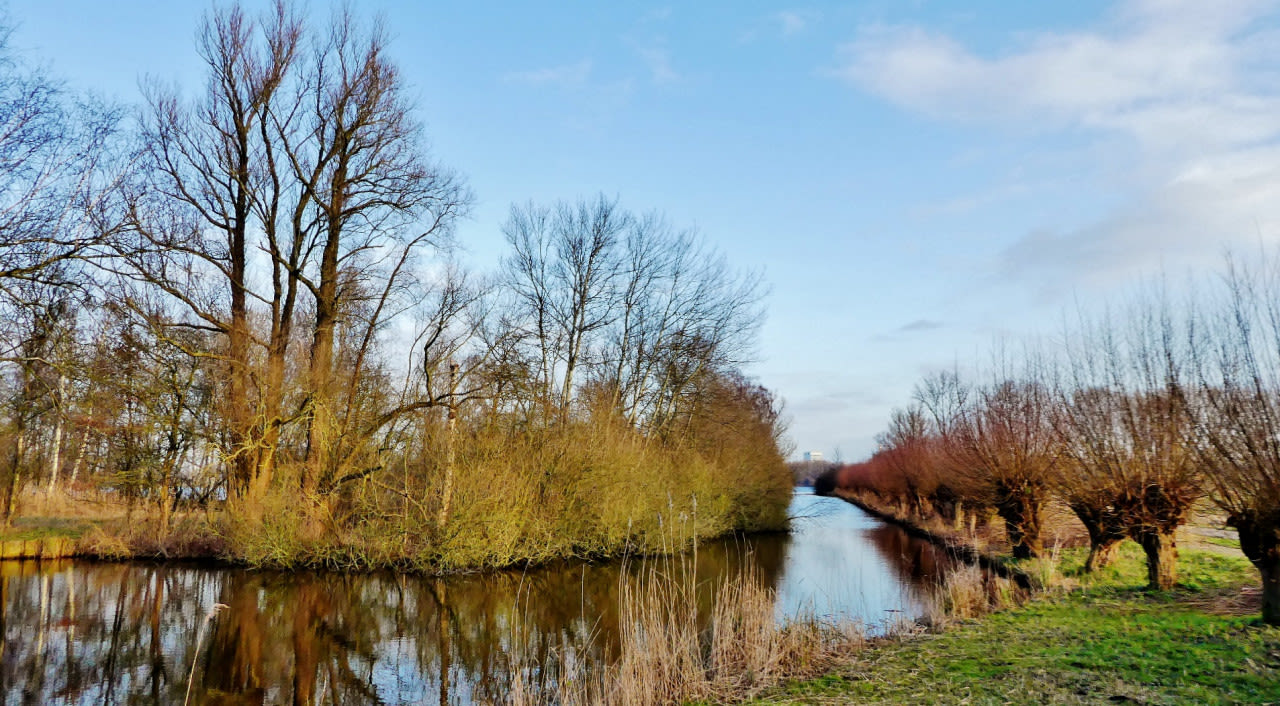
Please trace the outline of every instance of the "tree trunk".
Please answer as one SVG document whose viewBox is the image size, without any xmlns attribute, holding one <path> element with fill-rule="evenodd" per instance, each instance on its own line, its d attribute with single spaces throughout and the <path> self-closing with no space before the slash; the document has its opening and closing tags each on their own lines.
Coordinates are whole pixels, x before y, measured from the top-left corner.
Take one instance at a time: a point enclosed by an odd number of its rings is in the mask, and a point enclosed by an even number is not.
<svg viewBox="0 0 1280 706">
<path fill-rule="evenodd" d="M 1154 590 L 1169 590 L 1175 585 L 1177 578 L 1177 552 L 1176 543 L 1173 531 L 1161 531 L 1155 528 L 1138 533 L 1135 538 L 1143 548 L 1147 558 L 1149 587 Z"/>
<path fill-rule="evenodd" d="M 262 402 L 264 422 L 262 436 L 256 461 L 257 465 L 254 481 L 249 492 L 251 498 L 259 504 L 264 500 L 273 482 L 280 442 L 280 428 L 283 423 L 283 402 L 286 371 L 286 356 L 292 328 L 293 292 L 294 285 L 292 279 L 289 284 L 289 292 L 281 317 L 282 321 L 275 325 L 267 358 L 265 384 L 262 395 Z"/>
<path fill-rule="evenodd" d="M 1027 559 L 1039 557 L 1044 552 L 1041 533 L 1042 513 L 1040 505 L 1034 498 L 1021 494 L 1009 494 L 998 502 L 997 511 L 1005 522 L 1007 534 L 1012 547 L 1012 554 L 1015 559 Z"/>
<path fill-rule="evenodd" d="M 83 464 L 88 448 L 89 431 L 86 429 L 81 436 L 76 458 L 71 468 L 68 480 L 69 487 L 74 488 L 76 483 L 79 471 Z"/>
<path fill-rule="evenodd" d="M 1127 537 L 1117 512 L 1110 506 L 1103 506 L 1101 501 L 1078 500 L 1070 503 L 1070 507 L 1087 530 L 1090 540 L 1090 553 L 1083 569 L 1090 573 L 1109 566 L 1116 557 L 1119 544 Z"/>
<path fill-rule="evenodd" d="M 49 479 L 47 491 L 50 495 L 55 491 L 62 461 L 62 443 L 64 428 L 63 400 L 66 396 L 67 376 L 64 374 L 59 376 L 59 381 L 57 391 L 57 403 L 54 408 L 56 420 L 52 444 L 52 456 L 49 466 Z"/>
<path fill-rule="evenodd" d="M 1262 513 L 1235 514 L 1228 518 L 1228 525 L 1236 527 L 1242 551 L 1260 572 L 1262 583 L 1262 620 L 1269 625 L 1280 625 L 1280 544 L 1276 543 L 1280 535 L 1280 508 L 1272 508 Z"/>
<path fill-rule="evenodd" d="M 250 395 L 249 355 L 250 331 L 245 281 L 247 262 L 245 228 L 243 219 L 248 207 L 237 197 L 236 220 L 228 236 L 231 262 L 230 269 L 231 320 L 228 329 L 229 386 L 227 403 L 229 407 L 230 426 L 231 482 L 227 485 L 231 495 L 237 498 L 243 497 L 251 480 L 255 465 L 251 456 L 253 419 L 254 415 Z"/>
<path fill-rule="evenodd" d="M 168 483 L 166 482 L 163 488 L 165 492 L 159 497 L 158 505 L 157 540 L 158 543 L 164 543 L 168 535 L 171 522 L 170 488 Z"/>
<path fill-rule="evenodd" d="M 1084 572 L 1091 573 L 1111 565 L 1116 558 L 1121 539 L 1091 539 L 1090 552 L 1084 566 Z"/>
<path fill-rule="evenodd" d="M 455 398 L 457 389 L 457 379 L 459 367 L 456 362 L 451 362 L 449 366 L 449 399 L 446 435 L 445 473 L 443 485 L 442 500 L 437 523 L 439 528 L 443 529 L 447 523 L 451 510 L 454 480 L 454 468 L 456 452 L 455 448 L 457 424 L 457 402 Z"/>
<path fill-rule="evenodd" d="M 334 189 L 328 211 L 327 236 L 322 252 L 319 270 L 320 282 L 315 295 L 315 311 L 309 370 L 309 391 L 312 406 L 308 434 L 307 460 L 303 470 L 302 491 L 311 500 L 324 483 L 325 476 L 331 473 L 335 439 L 336 424 L 332 391 L 334 341 L 338 312 L 339 249 L 342 233 L 342 194 L 339 186 L 345 176 L 341 166 L 333 178 Z"/>
<path fill-rule="evenodd" d="M 2 526 L 7 528 L 12 526 L 12 519 L 14 512 L 16 496 L 20 485 L 21 467 L 25 453 L 25 431 L 20 428 L 17 433 L 13 452 L 9 464 L 7 481 L 5 484 Z"/>
<path fill-rule="evenodd" d="M 1261 596 L 1262 600 L 1261 610 L 1263 623 L 1274 626 L 1280 626 L 1280 562 L 1272 562 L 1265 565 L 1256 566 L 1261 574 L 1262 586 Z"/>
</svg>

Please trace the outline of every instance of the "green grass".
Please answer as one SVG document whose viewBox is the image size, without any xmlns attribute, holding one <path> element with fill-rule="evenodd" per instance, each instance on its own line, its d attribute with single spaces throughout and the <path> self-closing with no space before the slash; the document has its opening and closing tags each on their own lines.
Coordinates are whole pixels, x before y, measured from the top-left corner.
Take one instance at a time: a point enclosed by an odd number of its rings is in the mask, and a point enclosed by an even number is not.
<svg viewBox="0 0 1280 706">
<path fill-rule="evenodd" d="M 1238 537 L 1227 537 L 1205 536 L 1201 536 L 1196 539 L 1204 543 L 1239 550 L 1240 544 Z"/>
<path fill-rule="evenodd" d="M 1204 609 L 1239 595 L 1241 586 L 1257 585 L 1257 575 L 1245 559 L 1184 550 L 1180 562 L 1181 582 L 1174 591 L 1153 593 L 1141 589 L 1146 574 L 1139 549 L 1126 546 L 1118 563 L 1097 577 L 1083 578 L 1080 591 L 1041 597 L 1020 608 L 992 615 L 941 634 L 883 644 L 864 652 L 837 673 L 814 680 L 791 684 L 752 704 L 913 703 L 1136 703 L 1159 704 L 1280 703 L 1280 628 L 1261 626 L 1254 616 L 1214 615 Z M 1068 551 L 1063 556 L 1063 573 L 1070 577 L 1084 558 Z"/>
<path fill-rule="evenodd" d="M 0 531 L 0 541 L 29 541 L 39 539 L 58 537 L 64 537 L 76 539 L 83 535 L 86 530 L 92 523 L 76 519 L 36 517 L 38 518 L 16 518 L 13 526 L 7 530 Z"/>
<path fill-rule="evenodd" d="M 1232 555 L 1183 548 L 1180 552 L 1177 586 L 1172 593 L 1177 595 L 1231 588 L 1258 583 L 1259 578 L 1254 568 L 1243 555 Z M 1116 563 L 1089 576 L 1082 570 L 1088 551 L 1083 548 L 1063 550 L 1060 562 L 1060 570 L 1063 575 L 1081 582 L 1085 591 L 1105 591 L 1126 593 L 1145 592 L 1144 586 L 1148 580 L 1144 554 L 1137 544 L 1127 541 L 1120 545 Z"/>
</svg>

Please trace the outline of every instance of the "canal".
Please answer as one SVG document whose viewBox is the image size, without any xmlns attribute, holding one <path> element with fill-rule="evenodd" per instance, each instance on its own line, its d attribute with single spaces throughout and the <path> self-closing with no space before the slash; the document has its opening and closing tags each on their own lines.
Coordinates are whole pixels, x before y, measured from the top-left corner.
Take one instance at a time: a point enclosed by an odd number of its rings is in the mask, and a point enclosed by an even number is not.
<svg viewBox="0 0 1280 706">
<path fill-rule="evenodd" d="M 620 597 L 627 586 L 657 573 L 695 578 L 700 600 L 709 606 L 716 587 L 741 573 L 773 590 L 779 621 L 803 615 L 833 620 L 858 620 L 873 632 L 893 621 L 921 613 L 929 591 L 954 564 L 933 547 L 837 499 L 817 497 L 799 488 L 792 502 L 793 532 L 732 538 L 701 545 L 694 554 L 611 563 L 568 563 L 535 569 L 435 578 L 391 574 L 286 573 L 178 564 L 66 562 L 0 562 L 0 688 L 7 704 L 181 704 L 190 686 L 192 704 L 243 704 L 486 703 L 504 696 L 519 665 L 536 665 L 532 688 L 551 690 L 565 670 L 616 659 Z M 216 603 L 226 607 L 207 620 Z"/>
</svg>

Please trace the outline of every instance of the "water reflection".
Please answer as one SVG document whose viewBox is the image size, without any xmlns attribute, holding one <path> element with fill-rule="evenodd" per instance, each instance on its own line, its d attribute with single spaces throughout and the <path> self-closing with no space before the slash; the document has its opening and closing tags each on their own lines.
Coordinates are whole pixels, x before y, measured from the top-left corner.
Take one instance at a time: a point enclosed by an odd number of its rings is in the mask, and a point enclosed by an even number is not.
<svg viewBox="0 0 1280 706">
<path fill-rule="evenodd" d="M 617 657 L 618 598 L 626 583 L 640 581 L 647 572 L 642 564 L 570 565 L 528 571 L 433 579 L 392 575 L 285 574 L 176 565 L 0 562 L 0 688 L 6 703 L 182 703 L 194 665 L 193 704 L 321 704 L 408 703 L 468 704 L 502 701 L 517 673 L 535 691 L 553 691 L 565 666 L 600 665 Z M 701 547 L 696 558 L 671 558 L 663 569 L 696 571 L 700 602 L 707 606 L 722 579 L 745 571 L 777 591 L 779 615 L 805 611 L 821 615 L 852 614 L 874 625 L 892 611 L 918 611 L 920 590 L 947 568 L 947 562 L 929 547 L 839 501 L 798 494 L 792 508 L 799 517 L 793 534 L 736 539 Z M 230 606 L 214 621 L 197 658 L 196 639 L 208 608 L 216 602 Z M 539 665 L 537 670 L 518 670 L 521 663 Z"/>
</svg>

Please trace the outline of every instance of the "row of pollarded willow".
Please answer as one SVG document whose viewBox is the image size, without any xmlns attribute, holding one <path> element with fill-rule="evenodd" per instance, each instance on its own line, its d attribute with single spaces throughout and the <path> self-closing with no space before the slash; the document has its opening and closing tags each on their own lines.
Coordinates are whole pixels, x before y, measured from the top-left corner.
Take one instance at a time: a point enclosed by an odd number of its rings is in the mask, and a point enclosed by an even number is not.
<svg viewBox="0 0 1280 706">
<path fill-rule="evenodd" d="M 1120 534 L 1140 543 L 1147 555 L 1151 586 L 1170 588 L 1176 580 L 1175 531 L 1187 520 L 1195 503 L 1202 497 L 1204 480 L 1192 441 L 1190 417 L 1182 393 L 1189 363 L 1185 341 L 1186 330 L 1177 331 L 1167 305 L 1152 303 L 1133 307 L 1121 324 L 1081 322 L 1077 332 L 1068 338 L 1059 395 L 1061 400 L 1053 426 L 1065 465 L 1054 481 L 1061 495 L 1087 529 L 1092 543 L 1088 567 L 1109 563 Z"/>
<path fill-rule="evenodd" d="M 1087 529 L 1092 543 L 1089 569 L 1108 564 L 1118 542 L 1130 537 L 1146 550 L 1151 586 L 1167 589 L 1176 583 L 1176 529 L 1186 522 L 1196 503 L 1206 496 L 1222 508 L 1264 581 L 1264 616 L 1270 623 L 1280 620 L 1280 382 L 1280 260 L 1272 258 L 1266 266 L 1252 269 L 1234 263 L 1194 306 L 1175 307 L 1163 293 L 1138 295 L 1123 314 L 1094 319 L 1081 315 L 1057 346 L 1021 356 L 1014 365 L 1003 354 L 979 382 L 969 382 L 952 372 L 930 375 L 917 388 L 914 405 L 896 412 L 880 441 L 881 450 L 869 461 L 843 470 L 838 484 L 900 505 L 905 513 L 959 520 L 958 507 L 989 508 L 1003 519 L 1016 557 L 1037 556 L 1042 550 L 1041 528 L 1045 502 L 1055 496 L 1071 508 Z"/>
<path fill-rule="evenodd" d="M 17 180 L 42 196 L 13 202 L 34 212 L 0 227 L 2 302 L 16 325 L 6 332 L 3 449 L 6 523 L 26 491 L 88 484 L 114 498 L 153 508 L 162 538 L 176 509 L 226 500 L 227 519 L 218 536 L 234 555 L 268 562 L 399 563 L 447 568 L 622 549 L 672 516 L 690 516 L 703 533 L 784 523 L 788 487 L 775 400 L 741 374 L 759 326 L 763 288 L 758 277 L 735 271 L 693 234 L 604 198 L 514 208 L 504 230 L 511 250 L 493 277 L 467 273 L 449 258 L 456 223 L 472 200 L 461 178 L 431 158 L 380 25 L 362 25 L 345 9 L 318 27 L 284 1 L 257 17 L 233 6 L 210 12 L 197 37 L 208 83 L 189 100 L 175 87 L 148 83 L 138 125 L 72 135 L 83 119 L 50 107 L 43 124 L 67 143 L 0 134 L 0 152 L 30 150 L 57 180 L 33 167 Z M 105 157 L 130 150 L 118 164 Z"/>
</svg>

